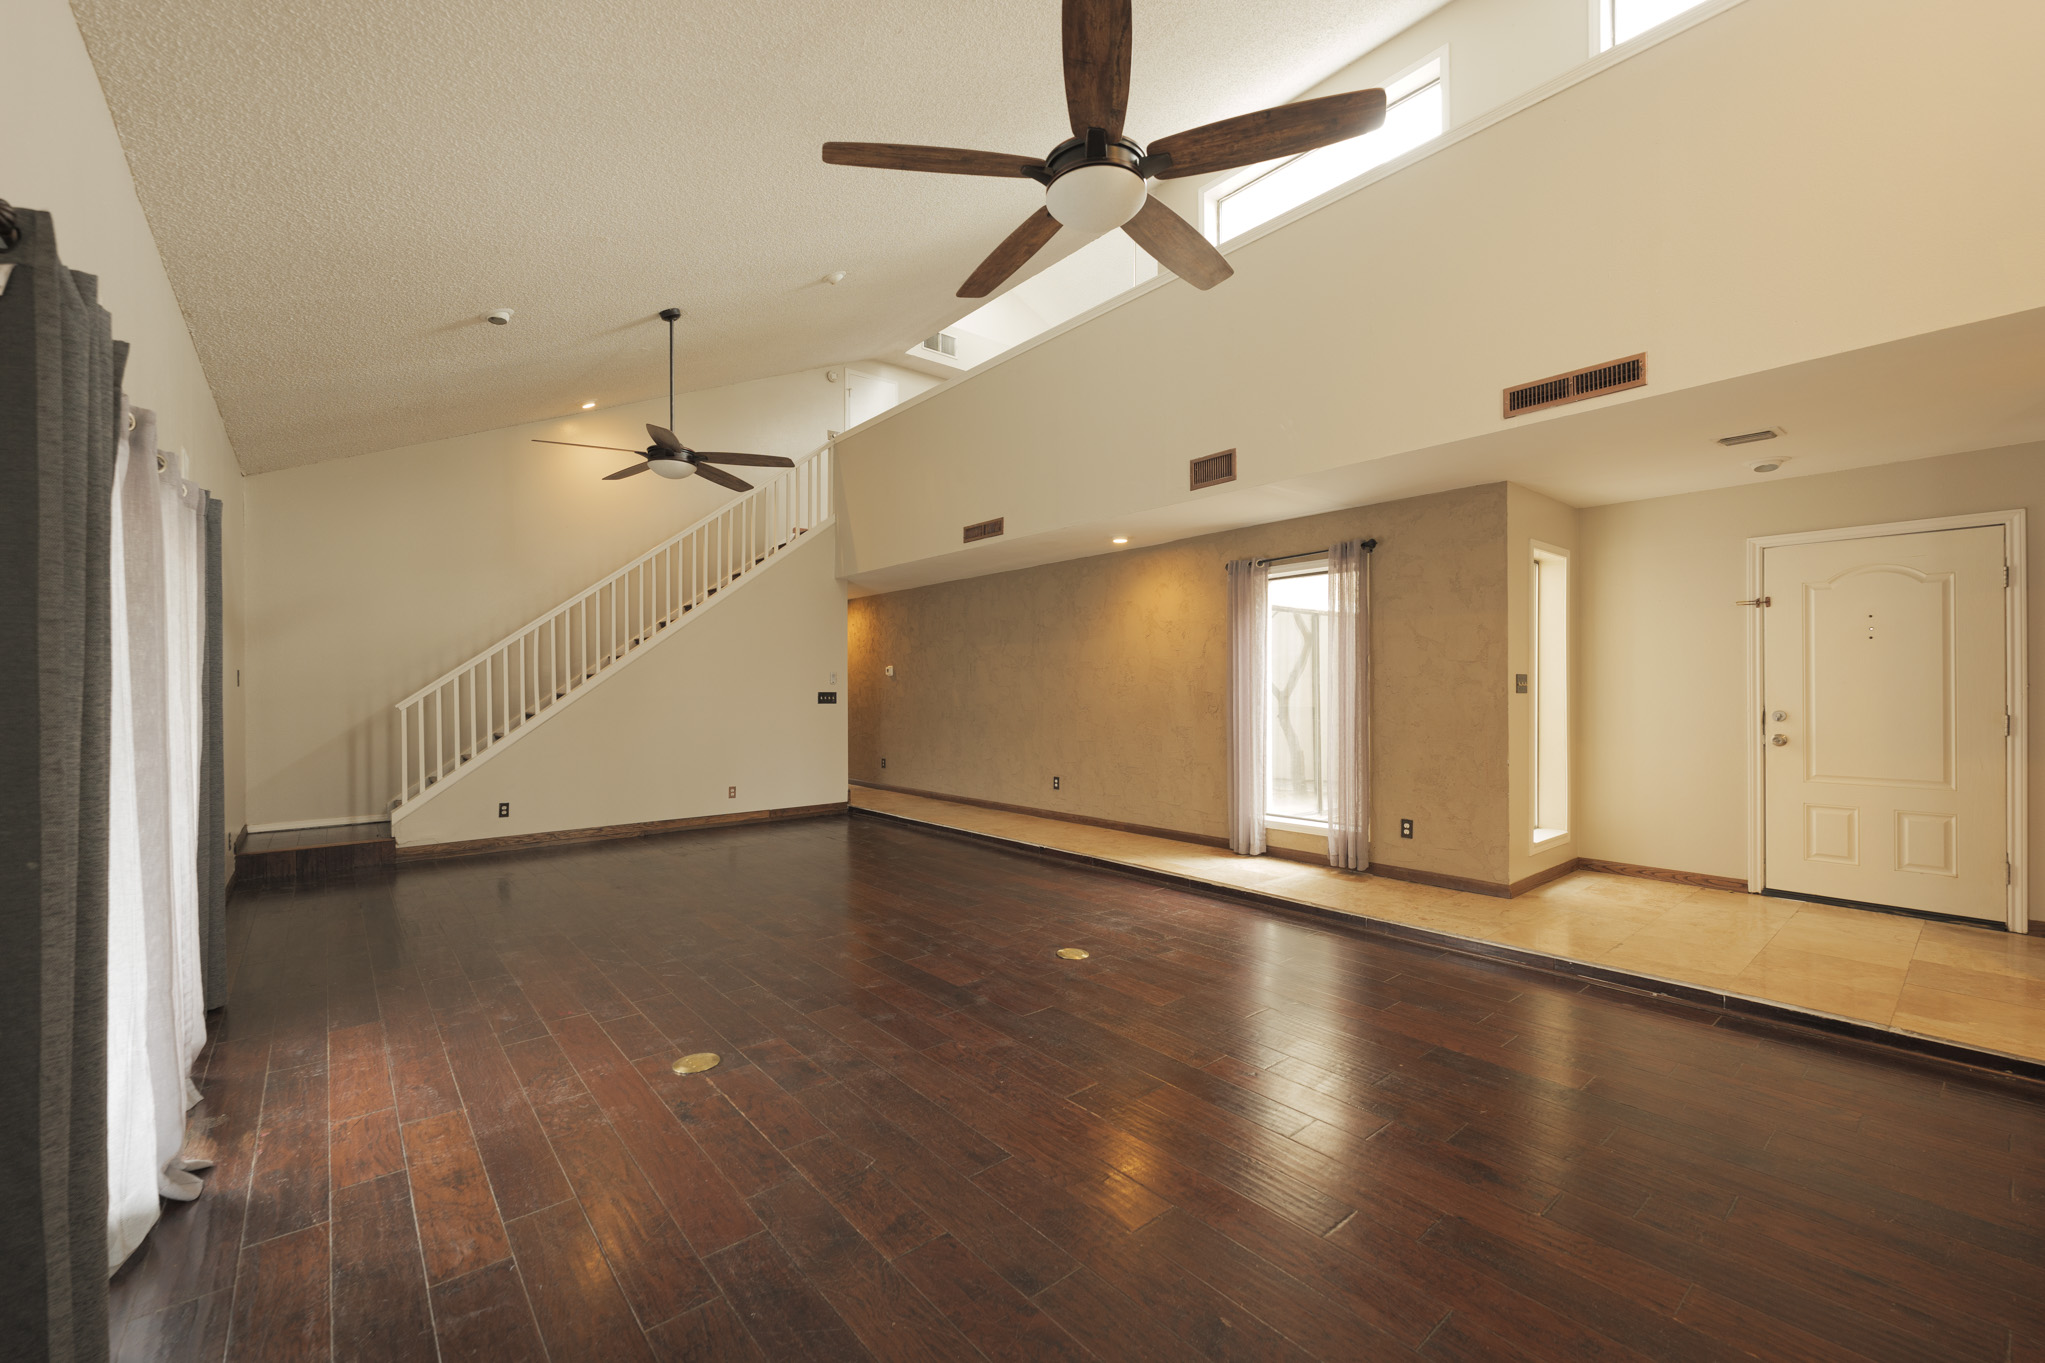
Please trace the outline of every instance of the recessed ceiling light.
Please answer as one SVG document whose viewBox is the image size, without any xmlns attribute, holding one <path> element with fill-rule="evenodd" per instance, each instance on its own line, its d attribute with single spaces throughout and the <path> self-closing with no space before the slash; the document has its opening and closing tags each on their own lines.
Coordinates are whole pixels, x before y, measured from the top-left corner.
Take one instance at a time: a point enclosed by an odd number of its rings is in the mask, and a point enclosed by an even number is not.
<svg viewBox="0 0 2045 1363">
<path fill-rule="evenodd" d="M 584 410 L 588 410 L 593 409 L 597 404 L 593 401 L 582 403 L 581 407 Z"/>
<path fill-rule="evenodd" d="M 1112 540 L 1112 544 L 1120 545 L 1124 545 L 1129 542 L 1127 537 L 1117 537 Z"/>
<path fill-rule="evenodd" d="M 1777 471 L 1788 462 L 1787 457 L 1777 457 L 1756 459 L 1748 462 L 1747 466 L 1751 472 L 1758 474 L 1767 474 Z"/>
</svg>

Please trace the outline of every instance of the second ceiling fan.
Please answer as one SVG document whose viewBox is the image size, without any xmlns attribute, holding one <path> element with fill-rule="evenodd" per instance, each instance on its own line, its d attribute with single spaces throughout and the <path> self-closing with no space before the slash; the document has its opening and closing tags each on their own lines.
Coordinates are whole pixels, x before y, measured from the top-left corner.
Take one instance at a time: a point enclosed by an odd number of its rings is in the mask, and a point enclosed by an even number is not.
<svg viewBox="0 0 2045 1363">
<path fill-rule="evenodd" d="M 539 439 L 533 442 L 638 454 L 645 461 L 604 476 L 605 481 L 624 479 L 650 470 L 673 480 L 698 475 L 713 483 L 741 492 L 752 490 L 753 485 L 715 466 L 719 464 L 783 468 L 792 467 L 794 461 L 786 457 L 730 452 L 695 451 L 685 446 L 671 429 L 648 423 L 646 428 L 653 443 L 643 450 Z M 674 421 L 674 327 L 682 312 L 677 308 L 667 308 L 658 315 L 668 324 L 670 428 Z"/>
<path fill-rule="evenodd" d="M 1130 0 L 1063 0 L 1063 55 L 1066 99 L 1072 134 L 1043 158 L 952 148 L 881 143 L 829 142 L 822 147 L 825 163 L 949 174 L 1035 179 L 1046 186 L 1046 203 L 996 248 L 957 292 L 959 297 L 982 298 L 1004 283 L 1065 226 L 1095 237 L 1119 226 L 1161 264 L 1204 291 L 1232 275 L 1232 269 L 1214 245 L 1184 219 L 1148 193 L 1146 181 L 1203 175 L 1303 153 L 1374 130 L 1384 123 L 1387 97 L 1382 89 L 1367 89 L 1284 105 L 1222 120 L 1160 139 L 1144 147 L 1122 135 L 1130 82 L 1132 43 Z"/>
</svg>

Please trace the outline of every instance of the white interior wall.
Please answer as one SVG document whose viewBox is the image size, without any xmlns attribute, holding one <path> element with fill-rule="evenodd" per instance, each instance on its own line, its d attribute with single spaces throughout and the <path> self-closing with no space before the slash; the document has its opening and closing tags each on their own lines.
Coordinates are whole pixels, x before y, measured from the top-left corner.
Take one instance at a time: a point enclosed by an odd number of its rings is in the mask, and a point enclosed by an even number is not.
<svg viewBox="0 0 2045 1363">
<path fill-rule="evenodd" d="M 1233 505 L 1205 530 L 1299 514 L 1308 479 L 1564 418 L 1500 419 L 1503 386 L 1645 349 L 1652 386 L 1563 411 L 1619 410 L 1636 401 L 2022 312 L 2045 304 L 2045 264 L 2033 225 L 2045 217 L 2045 125 L 2031 99 L 2031 53 L 2045 47 L 2045 8 L 2010 0 L 1981 5 L 1975 24 L 1952 25 L 1929 0 L 1749 0 L 1633 52 L 1538 103 L 1230 251 L 1237 275 L 1208 294 L 1168 281 L 899 409 L 843 446 L 846 507 L 857 532 L 845 570 L 864 585 L 894 586 L 1074 555 L 1141 521 L 1173 539 L 1194 529 L 1162 518 Z M 1229 446 L 1240 451 L 1241 482 L 1224 492 L 1190 494 L 1186 460 Z M 1873 124 L 1859 111 L 1884 105 L 1898 88 L 1939 90 L 1904 118 Z M 959 526 L 1003 515 L 1007 538 L 963 551 Z M 1041 558 L 1020 557 L 1036 539 L 1057 546 Z M 1366 498 L 1401 495 L 1402 485 L 1364 489 Z M 1725 460 L 1708 477 L 1731 481 L 1738 467 Z"/>
<path fill-rule="evenodd" d="M 834 532 L 827 529 L 791 549 L 702 617 L 673 632 L 544 723 L 399 820 L 395 832 L 402 847 L 843 802 L 847 792 L 846 609 L 844 590 L 836 579 Z M 819 704 L 817 692 L 837 691 L 839 704 Z M 510 817 L 498 817 L 499 802 L 509 803 Z"/>
<path fill-rule="evenodd" d="M 114 338 L 131 343 L 123 385 L 135 404 L 156 411 L 162 448 L 186 452 L 190 477 L 222 501 L 225 778 L 228 828 L 240 827 L 245 801 L 243 771 L 244 689 L 235 683 L 244 666 L 243 601 L 244 502 L 240 470 L 141 206 L 110 113 L 70 9 L 64 0 L 10 0 L 0 32 L 0 90 L 5 92 L 10 130 L 0 138 L 0 194 L 17 206 L 52 213 L 60 255 L 69 268 L 98 276 L 100 300 L 112 316 Z"/>
<path fill-rule="evenodd" d="M 1748 537 L 2025 508 L 2035 528 L 2045 514 L 2045 443 L 1802 478 L 1754 476 L 1742 487 L 1600 507 L 1580 511 L 1581 549 L 1576 563 L 1579 679 L 1575 837 L 1582 857 L 1742 878 L 1746 873 L 1746 743 L 1755 736 L 1745 711 L 1746 628 L 1745 555 Z M 2045 593 L 2034 547 L 2028 586 L 2032 697 L 2045 677 Z M 2031 808 L 2045 811 L 2045 745 L 2035 725 L 2029 742 Z M 2032 816 L 2031 864 L 2045 866 L 2045 821 Z M 2040 921 L 2039 891 L 2033 889 L 2031 913 Z"/>
<path fill-rule="evenodd" d="M 261 475 L 249 479 L 248 822 L 253 826 L 321 823 L 382 816 L 394 791 L 392 706 L 502 636 L 620 567 L 735 495 L 697 478 L 673 481 L 647 475 L 606 483 L 601 476 L 632 463 L 636 455 L 532 443 L 538 438 L 642 448 L 646 422 L 668 422 L 665 398 Z M 693 446 L 802 457 L 845 421 L 845 388 L 817 370 L 679 396 L 674 429 Z M 783 626 L 754 612 L 764 648 Z M 750 676 L 742 656 L 730 665 L 734 682 Z"/>
</svg>

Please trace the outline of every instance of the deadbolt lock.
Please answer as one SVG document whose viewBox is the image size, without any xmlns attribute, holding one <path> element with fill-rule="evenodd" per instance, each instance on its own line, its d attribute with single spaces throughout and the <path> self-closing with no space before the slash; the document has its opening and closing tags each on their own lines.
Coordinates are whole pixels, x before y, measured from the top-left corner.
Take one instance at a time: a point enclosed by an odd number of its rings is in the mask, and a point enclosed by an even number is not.
<svg viewBox="0 0 2045 1363">
<path fill-rule="evenodd" d="M 1782 710 L 1776 710 L 1772 712 L 1772 720 L 1778 723 L 1785 722 L 1787 718 L 1787 712 Z"/>
<path fill-rule="evenodd" d="M 1786 745 L 1789 741 L 1787 735 L 1780 733 L 1772 735 L 1771 742 L 1773 745 L 1778 747 Z"/>
</svg>

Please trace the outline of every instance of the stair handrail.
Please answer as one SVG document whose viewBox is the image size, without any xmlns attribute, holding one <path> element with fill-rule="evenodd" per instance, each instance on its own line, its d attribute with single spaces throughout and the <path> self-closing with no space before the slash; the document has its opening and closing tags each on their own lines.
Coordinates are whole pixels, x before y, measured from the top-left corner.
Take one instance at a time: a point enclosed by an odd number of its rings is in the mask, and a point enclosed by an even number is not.
<svg viewBox="0 0 2045 1363">
<path fill-rule="evenodd" d="M 798 458 L 793 467 L 782 471 L 778 477 L 763 482 L 747 493 L 722 504 L 686 527 L 654 545 L 641 555 L 589 587 L 563 600 L 520 626 L 505 633 L 490 645 L 397 703 L 395 708 L 401 709 L 429 695 L 501 649 L 505 643 L 548 621 L 562 612 L 623 578 L 678 542 L 726 514 L 734 507 L 765 492 L 774 484 L 793 478 L 814 459 L 831 451 L 832 445 L 827 443 Z M 806 531 L 816 529 L 833 518 L 827 513 L 816 526 L 804 527 Z"/>
</svg>

